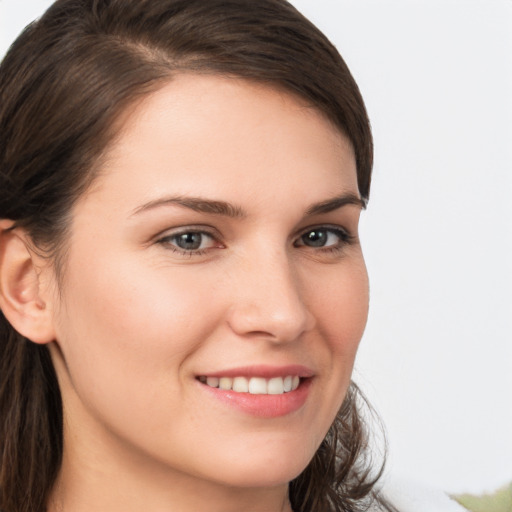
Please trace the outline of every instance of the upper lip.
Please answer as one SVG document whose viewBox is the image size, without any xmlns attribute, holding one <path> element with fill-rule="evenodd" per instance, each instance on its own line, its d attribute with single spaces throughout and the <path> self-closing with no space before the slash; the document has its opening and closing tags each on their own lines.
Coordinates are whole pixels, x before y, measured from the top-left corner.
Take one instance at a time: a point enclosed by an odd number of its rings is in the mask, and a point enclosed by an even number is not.
<svg viewBox="0 0 512 512">
<path fill-rule="evenodd" d="M 314 377 L 314 371 L 306 366 L 293 364 L 293 365 L 276 366 L 266 365 L 253 365 L 208 372 L 202 374 L 198 374 L 198 376 L 210 377 L 238 377 L 242 376 L 247 377 L 256 377 L 267 378 L 267 379 L 276 377 L 297 376 L 304 378 Z"/>
</svg>

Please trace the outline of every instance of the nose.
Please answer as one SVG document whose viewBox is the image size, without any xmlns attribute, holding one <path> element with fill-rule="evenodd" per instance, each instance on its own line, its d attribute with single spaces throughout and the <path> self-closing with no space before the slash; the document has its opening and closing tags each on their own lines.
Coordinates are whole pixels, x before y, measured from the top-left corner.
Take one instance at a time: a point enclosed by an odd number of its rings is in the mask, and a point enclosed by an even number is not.
<svg viewBox="0 0 512 512">
<path fill-rule="evenodd" d="M 312 329 L 315 324 L 315 319 L 305 299 L 306 291 L 302 285 L 301 280 L 284 254 L 279 254 L 272 257 L 251 258 L 249 262 L 242 263 L 236 280 L 237 284 L 232 297 L 232 303 L 229 311 L 228 320 L 232 330 L 240 336 L 259 337 L 267 339 L 275 343 L 291 342 L 297 339 L 304 333 Z"/>
</svg>

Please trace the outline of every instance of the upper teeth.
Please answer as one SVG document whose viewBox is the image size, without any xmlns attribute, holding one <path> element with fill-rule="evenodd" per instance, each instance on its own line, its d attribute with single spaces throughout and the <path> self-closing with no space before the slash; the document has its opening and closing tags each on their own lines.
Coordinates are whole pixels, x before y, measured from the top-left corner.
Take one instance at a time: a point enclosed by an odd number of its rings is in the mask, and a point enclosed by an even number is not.
<svg viewBox="0 0 512 512">
<path fill-rule="evenodd" d="M 285 377 L 276 377 L 268 379 L 257 377 L 248 378 L 244 377 L 200 377 L 200 381 L 211 387 L 238 392 L 256 394 L 282 394 L 286 392 L 292 391 L 298 388 L 301 379 L 297 376 L 287 376 Z"/>
</svg>

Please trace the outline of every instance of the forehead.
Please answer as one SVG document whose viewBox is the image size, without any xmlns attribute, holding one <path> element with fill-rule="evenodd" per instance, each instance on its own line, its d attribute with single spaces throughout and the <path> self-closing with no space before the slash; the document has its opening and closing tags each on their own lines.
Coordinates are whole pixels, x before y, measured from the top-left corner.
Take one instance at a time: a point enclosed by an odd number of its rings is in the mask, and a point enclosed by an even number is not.
<svg viewBox="0 0 512 512">
<path fill-rule="evenodd" d="M 288 181 L 289 193 L 317 189 L 322 195 L 334 188 L 331 194 L 349 191 L 357 194 L 357 180 L 353 148 L 347 137 L 320 112 L 292 94 L 245 80 L 211 75 L 182 74 L 176 77 L 157 91 L 150 94 L 123 114 L 119 134 L 107 153 L 99 181 L 93 189 L 99 190 L 115 182 L 120 186 L 133 179 L 145 182 L 144 187 L 138 187 L 139 195 L 146 195 L 147 200 L 161 188 L 174 188 L 173 192 L 198 195 L 209 192 L 209 187 L 214 186 L 229 195 L 241 188 L 252 187 L 252 193 L 271 185 L 277 190 L 280 183 Z"/>
</svg>

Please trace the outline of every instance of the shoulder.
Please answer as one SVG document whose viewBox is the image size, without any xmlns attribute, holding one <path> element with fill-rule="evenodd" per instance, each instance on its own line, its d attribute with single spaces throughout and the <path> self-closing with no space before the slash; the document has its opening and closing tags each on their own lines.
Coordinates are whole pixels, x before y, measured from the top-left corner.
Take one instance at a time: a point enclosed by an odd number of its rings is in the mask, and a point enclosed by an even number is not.
<svg viewBox="0 0 512 512">
<path fill-rule="evenodd" d="M 399 512 L 468 512 L 468 510 L 449 497 L 446 493 L 440 490 L 431 488 L 406 479 L 394 478 L 386 478 L 383 482 L 381 493 L 385 499 L 389 501 Z"/>
</svg>

